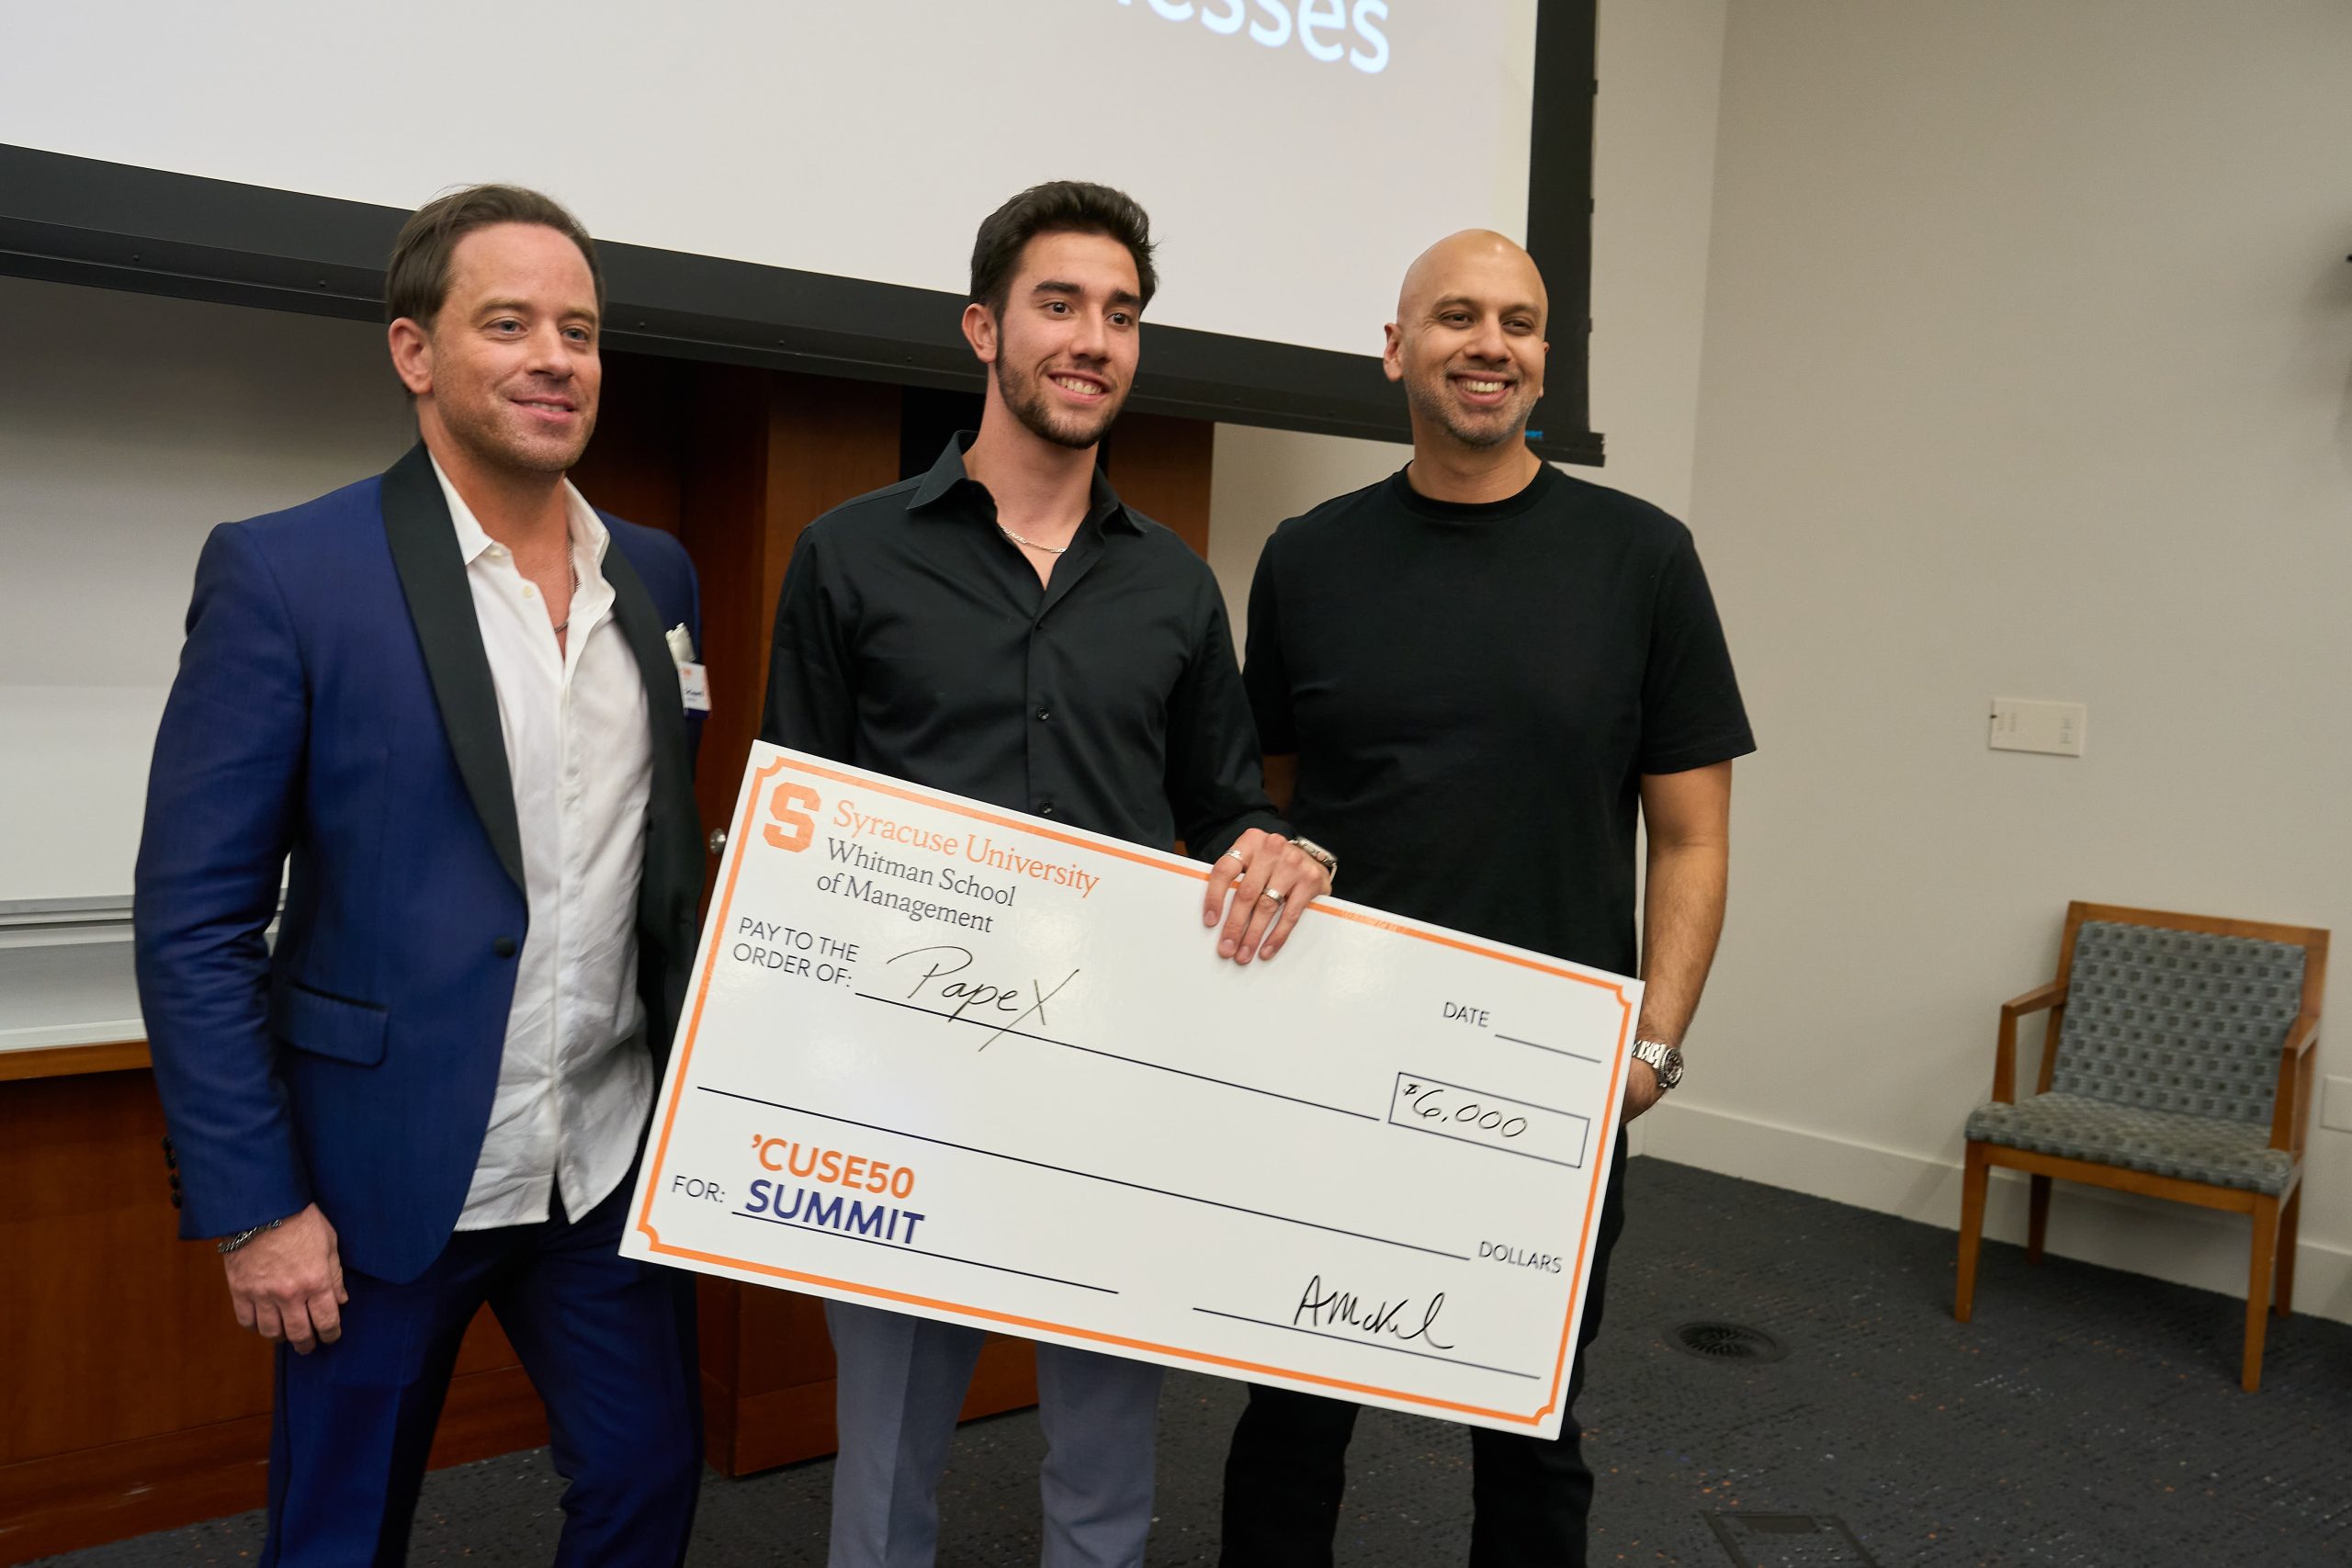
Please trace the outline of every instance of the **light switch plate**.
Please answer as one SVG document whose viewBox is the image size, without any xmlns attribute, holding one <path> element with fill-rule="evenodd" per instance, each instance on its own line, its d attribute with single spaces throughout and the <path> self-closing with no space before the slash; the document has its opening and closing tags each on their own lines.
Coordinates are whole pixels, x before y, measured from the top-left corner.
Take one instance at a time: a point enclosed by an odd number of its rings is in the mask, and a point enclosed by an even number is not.
<svg viewBox="0 0 2352 1568">
<path fill-rule="evenodd" d="M 2338 1131 L 2352 1132 L 2352 1077 L 2331 1076 L 2323 1080 L 2321 1121 L 2324 1127 Z"/>
<path fill-rule="evenodd" d="M 2079 704 L 1996 697 L 1992 702 L 1988 740 L 1990 748 L 2078 757 L 2084 754 L 2086 726 L 2086 706 Z"/>
</svg>

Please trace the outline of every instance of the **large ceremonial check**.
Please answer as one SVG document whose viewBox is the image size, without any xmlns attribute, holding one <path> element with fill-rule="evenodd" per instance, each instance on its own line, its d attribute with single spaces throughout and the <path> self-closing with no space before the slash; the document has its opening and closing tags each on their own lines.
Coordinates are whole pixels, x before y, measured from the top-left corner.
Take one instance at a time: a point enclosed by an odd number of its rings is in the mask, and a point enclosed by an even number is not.
<svg viewBox="0 0 2352 1568">
<path fill-rule="evenodd" d="M 1638 982 L 1327 898 L 1311 905 L 1278 960 L 1240 966 L 1218 958 L 1200 914 L 1207 868 L 1197 863 L 763 745 L 751 758 L 634 1202 L 626 1253 L 729 1277 L 1498 1428 L 1556 1435 L 1619 1117 L 1623 1074 L 1639 1006 Z M 1465 832 L 1465 853 L 1501 852 Z"/>
</svg>

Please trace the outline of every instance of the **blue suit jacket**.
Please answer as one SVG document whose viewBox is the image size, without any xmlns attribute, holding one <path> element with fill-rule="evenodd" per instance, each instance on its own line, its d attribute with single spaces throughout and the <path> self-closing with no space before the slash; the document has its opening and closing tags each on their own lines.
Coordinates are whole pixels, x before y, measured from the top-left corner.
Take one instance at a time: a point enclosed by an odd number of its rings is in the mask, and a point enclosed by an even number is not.
<svg viewBox="0 0 2352 1568">
<path fill-rule="evenodd" d="M 491 672 L 446 500 L 421 444 L 386 473 L 286 512 L 215 528 L 201 554 L 179 671 L 157 738 L 136 877 L 136 955 L 141 1005 L 183 1188 L 183 1236 L 221 1235 L 320 1204 L 350 1266 L 395 1282 L 415 1278 L 441 1253 L 460 1213 L 488 1122 L 526 919 L 518 827 Z M 653 769 L 637 929 L 649 1042 L 659 1064 L 669 1045 L 694 947 L 703 858 L 690 782 L 693 741 L 664 629 L 684 623 L 700 640 L 695 576 L 684 549 L 669 536 L 606 516 L 616 617 L 647 682 Z M 264 942 L 284 870 L 288 895 L 274 952 Z"/>
</svg>

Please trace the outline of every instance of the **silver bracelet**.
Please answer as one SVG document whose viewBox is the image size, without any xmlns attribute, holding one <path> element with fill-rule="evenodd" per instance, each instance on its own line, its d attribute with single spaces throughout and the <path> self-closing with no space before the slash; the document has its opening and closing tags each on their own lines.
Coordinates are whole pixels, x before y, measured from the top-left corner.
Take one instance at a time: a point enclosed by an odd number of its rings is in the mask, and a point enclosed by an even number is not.
<svg viewBox="0 0 2352 1568">
<path fill-rule="evenodd" d="M 280 1218 L 249 1228 L 216 1242 L 217 1251 L 223 1256 L 236 1252 L 264 1233 L 277 1228 L 285 1223 L 285 1218 Z"/>
</svg>

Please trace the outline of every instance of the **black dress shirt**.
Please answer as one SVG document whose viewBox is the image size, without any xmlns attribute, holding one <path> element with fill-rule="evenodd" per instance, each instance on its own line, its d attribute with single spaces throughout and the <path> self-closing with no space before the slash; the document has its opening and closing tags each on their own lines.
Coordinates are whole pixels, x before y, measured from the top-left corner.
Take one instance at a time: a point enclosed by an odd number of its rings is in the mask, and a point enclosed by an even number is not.
<svg viewBox="0 0 2352 1568">
<path fill-rule="evenodd" d="M 1217 855 L 1248 828 L 1286 830 L 1263 793 L 1258 739 L 1238 672 L 1219 587 L 1206 565 L 1173 533 L 1124 505 L 1098 470 L 1086 518 L 1044 585 L 1019 548 L 999 530 L 994 499 L 963 468 L 970 433 L 956 436 L 928 474 L 848 502 L 814 521 L 798 539 L 779 601 L 762 739 L 921 784 L 1165 850 L 1181 840 L 1201 859 Z"/>
</svg>

